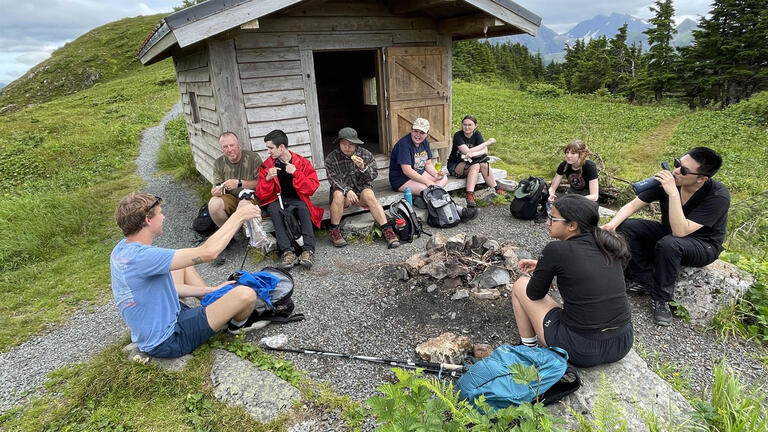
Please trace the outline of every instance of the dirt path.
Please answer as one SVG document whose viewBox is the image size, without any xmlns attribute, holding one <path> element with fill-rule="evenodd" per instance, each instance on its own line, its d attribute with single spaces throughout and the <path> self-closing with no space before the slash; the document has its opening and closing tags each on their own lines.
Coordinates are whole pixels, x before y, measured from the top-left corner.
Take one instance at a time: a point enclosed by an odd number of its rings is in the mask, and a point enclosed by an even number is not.
<svg viewBox="0 0 768 432">
<path fill-rule="evenodd" d="M 683 117 L 674 117 L 665 120 L 657 127 L 644 135 L 638 141 L 627 153 L 625 161 L 623 163 L 625 171 L 644 170 L 648 165 L 649 161 L 654 161 L 661 160 L 661 155 L 665 149 L 667 141 L 672 135 L 681 121 Z"/>
</svg>

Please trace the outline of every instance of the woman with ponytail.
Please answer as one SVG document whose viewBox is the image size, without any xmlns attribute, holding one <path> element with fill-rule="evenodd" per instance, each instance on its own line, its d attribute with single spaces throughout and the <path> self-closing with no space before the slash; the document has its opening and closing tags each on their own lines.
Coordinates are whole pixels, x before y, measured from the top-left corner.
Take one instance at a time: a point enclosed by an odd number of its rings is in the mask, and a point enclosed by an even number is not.
<svg viewBox="0 0 768 432">
<path fill-rule="evenodd" d="M 621 237 L 598 227 L 599 217 L 597 203 L 579 195 L 567 195 L 556 199 L 546 222 L 550 236 L 561 241 L 549 243 L 544 249 L 539 260 L 521 259 L 517 266 L 523 274 L 513 285 L 513 306 L 516 323 L 523 343 L 530 346 L 538 344 L 563 348 L 569 353 L 569 362 L 579 367 L 588 367 L 621 360 L 633 345 L 633 331 L 623 272 L 630 255 L 627 245 Z M 555 277 L 564 305 L 560 304 L 547 294 Z"/>
<path fill-rule="evenodd" d="M 549 189 L 549 203 L 554 202 L 556 195 L 555 193 L 564 176 L 569 184 L 568 193 L 575 193 L 584 196 L 590 200 L 597 202 L 599 197 L 598 173 L 597 168 L 594 162 L 587 159 L 589 149 L 583 141 L 576 139 L 568 143 L 564 148 L 565 160 L 561 162 L 551 183 Z"/>
</svg>

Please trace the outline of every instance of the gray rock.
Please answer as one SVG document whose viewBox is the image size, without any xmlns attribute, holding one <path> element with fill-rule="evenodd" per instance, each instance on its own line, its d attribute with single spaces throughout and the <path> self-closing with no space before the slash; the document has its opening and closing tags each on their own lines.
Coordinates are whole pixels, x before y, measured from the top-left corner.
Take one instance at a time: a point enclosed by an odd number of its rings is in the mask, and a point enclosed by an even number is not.
<svg viewBox="0 0 768 432">
<path fill-rule="evenodd" d="M 128 360 L 144 364 L 151 363 L 155 364 L 162 369 L 174 372 L 180 372 L 185 368 L 188 361 L 192 359 L 192 355 L 188 354 L 177 358 L 162 358 L 152 357 L 148 354 L 140 351 L 135 343 L 130 343 L 121 350 L 126 353 Z"/>
<path fill-rule="evenodd" d="M 447 239 L 447 241 L 445 245 L 448 250 L 453 251 L 463 251 L 466 237 L 466 233 L 459 233 Z"/>
<path fill-rule="evenodd" d="M 532 254 L 528 251 L 524 249 L 517 249 L 516 251 L 518 259 L 534 259 Z"/>
<path fill-rule="evenodd" d="M 501 246 L 500 252 L 504 259 L 504 264 L 505 268 L 511 271 L 517 271 L 517 265 L 519 260 L 516 249 L 512 245 L 506 244 Z"/>
<path fill-rule="evenodd" d="M 470 293 L 470 296 L 475 299 L 482 300 L 497 300 L 500 296 L 500 290 L 493 288 L 489 289 L 481 289 Z"/>
<path fill-rule="evenodd" d="M 251 363 L 241 359 L 236 354 L 217 349 L 213 351 L 213 363 L 211 369 L 211 375 L 214 397 L 230 405 L 241 406 L 259 422 L 268 422 L 275 419 L 280 413 L 290 408 L 294 402 L 300 400 L 300 395 L 297 389 L 268 371 L 263 371 Z"/>
<path fill-rule="evenodd" d="M 446 236 L 437 230 L 429 239 L 426 245 L 426 249 L 428 250 L 445 245 L 447 241 Z"/>
<path fill-rule="evenodd" d="M 442 286 L 447 290 L 451 291 L 462 285 L 462 279 L 457 277 L 449 277 L 442 280 Z"/>
<path fill-rule="evenodd" d="M 471 248 L 474 250 L 479 250 L 482 246 L 489 239 L 485 236 L 481 235 L 473 235 L 471 239 Z"/>
<path fill-rule="evenodd" d="M 719 260 L 717 260 L 711 264 L 702 268 L 686 267 L 681 268 L 675 286 L 675 297 L 678 303 L 686 309 L 692 323 L 702 325 L 709 325 L 715 314 L 724 306 L 731 304 L 739 299 L 754 282 L 753 277 L 732 264 Z"/>
<path fill-rule="evenodd" d="M 439 280 L 447 276 L 447 269 L 445 263 L 441 261 L 434 261 L 422 267 L 419 271 L 420 274 L 428 275 L 435 279 Z"/>
<path fill-rule="evenodd" d="M 458 336 L 449 332 L 441 334 L 437 337 L 429 339 L 416 347 L 416 353 L 423 359 L 430 362 L 458 364 L 462 364 L 464 357 L 468 354 L 472 352 L 473 346 L 470 338 L 465 336 Z"/>
<path fill-rule="evenodd" d="M 456 278 L 470 274 L 470 270 L 467 266 L 460 264 L 457 262 L 448 263 L 449 270 L 448 271 L 448 277 L 452 278 Z"/>
<path fill-rule="evenodd" d="M 482 248 L 486 251 L 495 251 L 499 250 L 500 246 L 497 240 L 490 239 L 483 243 Z"/>
<path fill-rule="evenodd" d="M 469 297 L 469 291 L 466 289 L 459 289 L 452 295 L 451 300 L 459 300 L 464 299 Z M 454 312 L 454 314 L 452 316 L 456 314 Z"/>
<path fill-rule="evenodd" d="M 365 212 L 354 215 L 345 217 L 340 224 L 340 227 L 344 235 L 349 236 L 365 237 L 370 234 L 375 224 L 373 217 L 370 212 Z"/>
<path fill-rule="evenodd" d="M 477 276 L 471 281 L 470 285 L 482 289 L 487 289 L 496 287 L 500 285 L 507 285 L 510 281 L 509 271 L 505 269 L 497 267 L 488 267 L 484 272 Z"/>
<path fill-rule="evenodd" d="M 408 270 L 403 266 L 397 266 L 395 270 L 397 279 L 400 280 L 405 281 L 410 279 L 410 276 Z"/>
<path fill-rule="evenodd" d="M 418 274 L 421 268 L 427 264 L 426 254 L 414 254 L 409 257 L 405 262 L 405 266 L 408 272 L 412 275 Z"/>
<path fill-rule="evenodd" d="M 438 288 L 436 284 L 431 284 L 426 288 L 426 292 L 428 293 L 432 293 L 433 292 Z"/>
<path fill-rule="evenodd" d="M 498 186 L 500 186 L 503 190 L 510 191 L 514 191 L 518 186 L 518 182 L 515 181 L 510 179 L 497 179 L 496 181 Z"/>
<path fill-rule="evenodd" d="M 661 418 L 662 424 L 669 422 L 679 424 L 688 421 L 693 409 L 683 396 L 647 367 L 649 366 L 632 349 L 625 358 L 618 362 L 586 369 L 579 369 L 582 385 L 576 392 L 564 398 L 561 404 L 550 405 L 550 413 L 567 421 L 566 429 L 571 430 L 578 425 L 575 416 L 564 406 L 568 406 L 580 413 L 593 413 L 601 381 L 609 384 L 624 414 L 623 418 L 627 420 L 627 431 L 649 431 L 642 418 L 642 412 L 652 412 Z M 588 418 L 590 414 L 582 414 Z"/>
</svg>

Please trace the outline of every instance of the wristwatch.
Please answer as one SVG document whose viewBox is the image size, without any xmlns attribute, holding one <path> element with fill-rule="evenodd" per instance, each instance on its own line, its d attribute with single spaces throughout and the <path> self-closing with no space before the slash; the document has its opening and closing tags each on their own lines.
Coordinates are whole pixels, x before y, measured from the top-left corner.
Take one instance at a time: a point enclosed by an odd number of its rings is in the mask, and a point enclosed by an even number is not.
<svg viewBox="0 0 768 432">
<path fill-rule="evenodd" d="M 238 188 L 242 188 L 242 180 L 240 179 L 238 179 Z"/>
</svg>

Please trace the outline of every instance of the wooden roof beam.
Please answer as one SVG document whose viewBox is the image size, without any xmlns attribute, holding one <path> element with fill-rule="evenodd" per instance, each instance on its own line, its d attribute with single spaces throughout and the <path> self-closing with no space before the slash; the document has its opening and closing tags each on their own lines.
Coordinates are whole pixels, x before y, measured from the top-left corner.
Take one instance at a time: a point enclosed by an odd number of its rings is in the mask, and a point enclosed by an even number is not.
<svg viewBox="0 0 768 432">
<path fill-rule="evenodd" d="M 445 34 L 456 35 L 485 33 L 494 27 L 501 27 L 507 25 L 503 21 L 483 13 L 458 17 L 441 20 L 438 24 L 438 33 Z"/>
<path fill-rule="evenodd" d="M 422 10 L 427 8 L 455 2 L 455 0 L 424 0 L 420 1 L 408 0 L 394 0 L 393 5 L 393 12 L 396 14 L 406 14 Z"/>
</svg>

